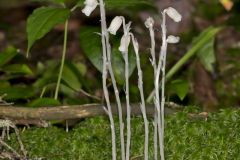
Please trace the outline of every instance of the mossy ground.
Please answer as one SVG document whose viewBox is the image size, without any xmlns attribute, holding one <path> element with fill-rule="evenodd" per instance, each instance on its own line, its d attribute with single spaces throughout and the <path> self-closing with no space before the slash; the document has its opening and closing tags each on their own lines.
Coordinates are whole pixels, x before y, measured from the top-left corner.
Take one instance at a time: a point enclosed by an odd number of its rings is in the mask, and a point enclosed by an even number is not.
<svg viewBox="0 0 240 160">
<path fill-rule="evenodd" d="M 240 159 L 240 112 L 235 110 L 223 110 L 217 113 L 210 114 L 207 121 L 203 120 L 189 119 L 186 112 L 182 112 L 166 117 L 165 130 L 165 148 L 166 160 L 236 160 Z M 21 133 L 21 137 L 30 157 L 42 157 L 48 160 L 111 160 L 111 137 L 109 125 L 107 117 L 97 117 L 83 120 L 67 133 L 65 132 L 64 128 L 55 127 L 47 128 L 30 128 Z M 132 118 L 132 147 L 131 154 L 135 159 L 139 160 L 143 159 L 144 128 L 143 125 L 142 118 L 138 117 Z M 15 135 L 11 134 L 11 140 L 6 142 L 18 150 L 18 144 Z M 150 121 L 151 136 L 150 134 L 150 160 L 153 159 L 152 124 Z M 118 148 L 120 148 L 118 138 Z M 118 157 L 120 154 L 118 149 L 118 151 Z"/>
</svg>

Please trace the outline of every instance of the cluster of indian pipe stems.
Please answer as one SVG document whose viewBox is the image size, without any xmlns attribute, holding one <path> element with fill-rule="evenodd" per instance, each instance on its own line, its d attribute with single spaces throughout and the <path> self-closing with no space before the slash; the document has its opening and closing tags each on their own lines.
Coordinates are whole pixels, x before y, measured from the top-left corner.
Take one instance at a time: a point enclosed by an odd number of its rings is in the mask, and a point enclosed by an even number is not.
<svg viewBox="0 0 240 160">
<path fill-rule="evenodd" d="M 149 156 L 148 147 L 149 149 L 149 124 L 146 113 L 146 109 L 143 85 L 143 76 L 141 68 L 139 52 L 139 45 L 131 30 L 131 22 L 127 23 L 126 24 L 124 16 L 116 16 L 112 21 L 109 27 L 107 29 L 106 18 L 105 4 L 103 0 L 87 0 L 84 2 L 85 6 L 81 11 L 87 16 L 89 16 L 99 4 L 101 19 L 101 31 L 102 53 L 103 60 L 102 75 L 102 80 L 104 96 L 106 104 L 106 108 L 104 108 L 108 116 L 110 121 L 112 140 L 112 159 L 117 160 L 116 138 L 115 127 L 107 83 L 107 77 L 110 76 L 114 90 L 116 102 L 117 102 L 120 131 L 121 157 L 122 160 L 130 160 L 131 151 L 131 109 L 129 95 L 129 71 L 128 48 L 131 42 L 132 42 L 135 54 L 136 54 L 136 60 L 138 75 L 138 86 L 141 100 L 140 107 L 144 122 L 145 135 L 144 150 L 144 160 L 148 160 Z M 180 22 L 182 17 L 174 8 L 168 6 L 162 13 L 162 42 L 160 54 L 156 57 L 155 50 L 155 36 L 153 27 L 154 25 L 154 20 L 150 17 L 146 20 L 145 25 L 149 30 L 151 41 L 151 61 L 154 72 L 154 102 L 156 113 L 154 116 L 154 160 L 158 160 L 158 147 L 161 160 L 164 160 L 164 119 L 165 89 L 165 72 L 167 49 L 167 43 L 178 43 L 179 38 L 171 35 L 167 36 L 166 23 L 166 15 L 167 15 L 176 22 Z M 109 33 L 115 35 L 122 25 L 124 33 L 121 39 L 119 50 L 122 54 L 125 64 L 125 90 L 127 113 L 126 121 L 127 123 L 127 133 L 126 142 L 125 144 L 124 131 L 124 125 L 122 111 L 122 106 L 117 85 L 112 66 L 111 57 L 111 46 L 109 40 Z M 161 101 L 159 91 L 161 88 Z M 157 62 L 157 57 L 159 57 Z M 160 80 L 160 75 L 162 79 Z M 161 87 L 158 85 L 161 84 Z"/>
</svg>

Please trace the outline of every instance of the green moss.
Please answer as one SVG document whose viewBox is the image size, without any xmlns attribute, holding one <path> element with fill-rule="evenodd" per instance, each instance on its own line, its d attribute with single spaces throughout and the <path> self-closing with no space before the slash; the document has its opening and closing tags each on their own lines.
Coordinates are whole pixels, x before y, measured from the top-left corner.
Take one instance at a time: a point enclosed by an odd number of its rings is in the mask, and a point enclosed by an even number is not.
<svg viewBox="0 0 240 160">
<path fill-rule="evenodd" d="M 233 110 L 222 110 L 221 112 L 210 115 L 207 121 L 203 120 L 197 120 L 189 119 L 186 112 L 180 112 L 175 115 L 170 116 L 166 118 L 165 143 L 166 160 L 174 160 L 178 159 L 191 160 L 213 160 L 217 159 L 222 160 L 232 160 L 240 158 L 240 112 Z M 28 151 L 30 157 L 44 157 L 49 160 L 59 160 L 63 159 L 80 160 L 104 160 L 111 159 L 111 138 L 108 120 L 106 117 L 97 117 L 95 118 L 86 119 L 77 125 L 67 134 L 63 128 L 52 127 L 44 129 L 36 128 L 26 129 L 21 135 L 23 141 Z M 132 157 L 141 157 L 137 159 L 143 159 L 144 130 L 143 125 L 142 118 L 136 117 L 132 119 Z M 150 126 L 151 130 L 150 141 L 150 159 L 153 159 L 153 155 L 152 126 Z M 18 148 L 15 135 L 11 134 L 12 139 L 8 143 L 15 148 Z M 118 148 L 120 148 L 119 141 L 117 141 Z M 120 154 L 119 149 L 118 151 L 118 157 Z"/>
</svg>

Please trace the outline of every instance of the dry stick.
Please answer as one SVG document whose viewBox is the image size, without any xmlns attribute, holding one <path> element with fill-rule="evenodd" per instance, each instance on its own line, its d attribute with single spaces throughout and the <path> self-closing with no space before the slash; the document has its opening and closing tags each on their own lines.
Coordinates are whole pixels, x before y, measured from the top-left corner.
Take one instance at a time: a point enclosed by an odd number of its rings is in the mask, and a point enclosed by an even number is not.
<svg viewBox="0 0 240 160">
<path fill-rule="evenodd" d="M 14 106 L 1 106 L 0 109 L 0 118 L 7 119 L 9 119 L 15 123 L 13 124 L 27 125 L 27 124 L 40 126 L 41 127 L 47 127 L 49 124 L 45 121 L 61 121 L 75 119 L 81 119 L 94 117 L 99 116 L 106 116 L 106 114 L 103 108 L 104 106 L 101 104 L 86 104 L 84 105 L 61 106 L 49 107 L 33 108 L 17 106 L 13 107 Z M 182 111 L 183 107 L 176 108 L 175 105 L 173 107 L 171 103 L 167 102 L 166 103 L 165 114 L 167 115 L 176 113 L 178 111 Z M 138 104 L 131 104 L 131 115 L 134 116 L 138 116 L 142 114 Z M 152 118 L 154 113 L 155 113 L 154 109 L 155 105 L 147 105 L 146 109 L 147 115 L 151 116 Z M 116 104 L 112 104 L 112 113 L 117 116 L 118 112 Z M 126 107 L 127 106 L 123 105 L 123 116 L 127 115 L 126 114 Z"/>
<path fill-rule="evenodd" d="M 154 79 L 156 79 L 157 66 L 156 62 L 155 45 L 155 34 L 153 28 L 154 21 L 151 17 L 149 18 L 148 19 L 146 23 L 146 27 L 149 28 L 150 35 L 151 41 L 151 58 L 152 56 L 151 62 L 153 67 L 154 73 Z M 154 128 L 154 132 L 153 136 L 154 142 L 154 160 L 157 160 L 158 158 L 158 145 L 157 140 L 158 142 L 157 133 L 158 133 L 157 128 L 157 109 L 155 106 L 155 111 L 156 111 L 154 115 L 154 120 L 153 124 Z M 154 93 L 155 95 L 155 90 L 153 91 Z M 148 23 L 150 24 L 147 24 Z"/>
<path fill-rule="evenodd" d="M 107 104 L 107 111 L 109 118 L 111 127 L 112 141 L 112 160 L 116 160 L 117 153 L 116 152 L 116 137 L 114 121 L 113 119 L 111 106 L 109 98 L 109 95 L 107 87 L 107 70 L 108 66 L 107 57 L 107 53 L 106 48 L 108 44 L 106 44 L 106 35 L 108 34 L 107 31 L 105 15 L 105 10 L 103 0 L 98 0 L 100 1 L 99 6 L 100 4 L 101 21 L 101 25 L 102 33 L 101 38 L 102 36 L 102 41 L 103 59 L 103 69 L 102 73 L 103 85 L 104 96 Z"/>
<path fill-rule="evenodd" d="M 24 147 L 24 146 L 20 137 L 19 131 L 16 126 L 13 126 L 14 130 L 15 130 L 16 136 L 18 140 L 20 147 L 20 149 L 24 156 L 25 158 L 27 156 L 27 152 Z"/>
<path fill-rule="evenodd" d="M 145 135 L 144 153 L 144 160 L 148 160 L 148 152 L 149 136 L 149 132 L 148 121 L 146 113 L 146 108 L 144 95 L 143 86 L 143 79 L 141 67 L 139 53 L 139 48 L 137 40 L 135 39 L 134 38 L 133 34 L 131 34 L 133 44 L 136 56 L 136 60 L 138 73 L 138 86 L 140 93 L 141 101 L 140 108 L 142 112 L 143 120 L 144 118 Z"/>
<path fill-rule="evenodd" d="M 0 138 L 0 145 L 2 145 L 9 149 L 11 151 L 19 158 L 22 156 L 18 153 L 11 147 Z"/>
</svg>

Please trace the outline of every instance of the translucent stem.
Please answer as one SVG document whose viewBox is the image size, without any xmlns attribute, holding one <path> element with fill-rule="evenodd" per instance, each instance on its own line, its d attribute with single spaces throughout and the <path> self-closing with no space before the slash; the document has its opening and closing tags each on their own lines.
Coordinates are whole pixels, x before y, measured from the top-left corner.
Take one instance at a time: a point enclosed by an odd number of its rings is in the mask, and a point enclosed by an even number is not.
<svg viewBox="0 0 240 160">
<path fill-rule="evenodd" d="M 144 152 L 144 160 L 148 160 L 148 153 L 149 137 L 149 132 L 148 121 L 146 112 L 146 108 L 144 95 L 143 84 L 143 79 L 141 67 L 140 58 L 138 50 L 138 45 L 136 41 L 133 36 L 132 34 L 132 39 L 136 56 L 136 60 L 138 73 L 138 86 L 140 94 L 141 100 L 140 108 L 143 116 L 144 121 L 145 135 Z"/>
<path fill-rule="evenodd" d="M 107 50 L 109 43 L 106 42 L 106 39 L 108 39 L 108 37 L 106 37 L 108 33 L 107 31 L 106 20 L 105 9 L 104 5 L 103 0 L 99 0 L 100 2 L 101 23 L 102 35 L 102 42 L 103 60 L 103 74 L 102 72 L 103 89 L 104 95 L 107 106 L 107 110 L 106 111 L 109 117 L 111 127 L 112 145 L 112 160 L 116 160 L 117 155 L 116 148 L 116 138 L 115 127 L 112 112 L 109 96 L 108 90 L 107 87 L 107 72 L 109 65 L 107 59 Z"/>
</svg>

